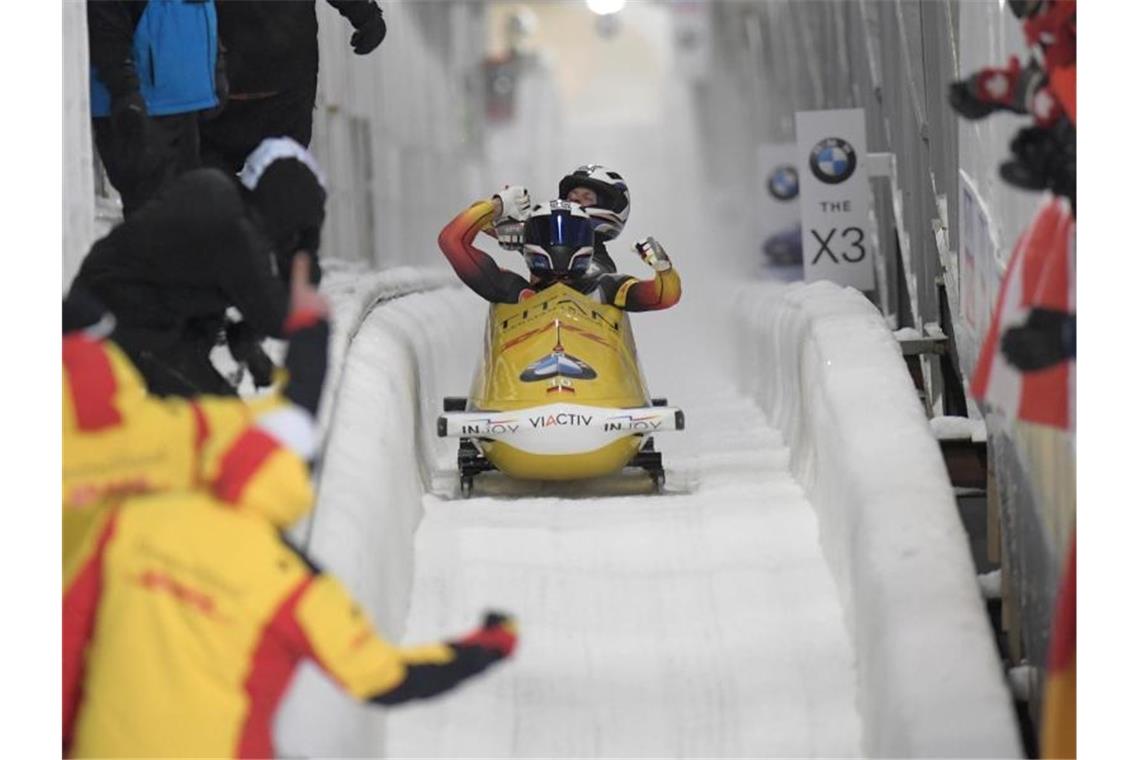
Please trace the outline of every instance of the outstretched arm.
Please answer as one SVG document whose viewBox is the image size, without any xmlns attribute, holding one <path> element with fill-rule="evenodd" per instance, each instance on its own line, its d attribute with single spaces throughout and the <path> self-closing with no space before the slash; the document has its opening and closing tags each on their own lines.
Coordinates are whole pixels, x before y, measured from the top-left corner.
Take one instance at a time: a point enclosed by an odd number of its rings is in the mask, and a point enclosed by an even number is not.
<svg viewBox="0 0 1140 760">
<path fill-rule="evenodd" d="M 490 613 L 479 628 L 461 639 L 414 647 L 395 647 L 378 636 L 370 622 L 340 583 L 319 571 L 305 586 L 292 610 L 292 623 L 282 627 L 282 635 L 296 637 L 293 650 L 310 657 L 356 699 L 382 705 L 393 705 L 434 696 L 447 691 L 510 656 L 517 642 L 514 620 Z"/>
<path fill-rule="evenodd" d="M 485 299 L 494 303 L 516 303 L 531 292 L 530 286 L 526 279 L 516 273 L 500 269 L 493 258 L 473 245 L 474 237 L 501 213 L 501 201 L 497 197 L 477 202 L 457 216 L 443 228 L 438 239 L 439 246 L 458 276 L 469 287 Z"/>
<path fill-rule="evenodd" d="M 681 280 L 661 245 L 651 237 L 635 243 L 634 249 L 642 259 L 656 271 L 653 280 L 639 280 L 631 276 L 611 275 L 603 279 L 602 290 L 609 304 L 628 311 L 648 311 L 670 308 L 681 299 Z"/>
</svg>

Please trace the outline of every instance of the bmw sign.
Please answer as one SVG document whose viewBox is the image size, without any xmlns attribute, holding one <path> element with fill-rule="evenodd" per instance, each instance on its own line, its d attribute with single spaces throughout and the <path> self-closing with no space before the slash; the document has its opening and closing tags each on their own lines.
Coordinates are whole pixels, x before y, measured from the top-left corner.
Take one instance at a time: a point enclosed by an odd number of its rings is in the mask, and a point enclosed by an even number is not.
<svg viewBox="0 0 1140 760">
<path fill-rule="evenodd" d="M 857 156 L 866 152 L 865 114 L 863 109 L 833 109 L 822 111 L 800 111 L 796 113 L 797 160 L 795 164 L 800 178 L 801 245 L 805 280 L 809 282 L 823 279 L 866 292 L 876 288 L 875 241 L 870 228 L 871 197 L 866 162 L 857 162 Z"/>
<path fill-rule="evenodd" d="M 783 165 L 775 168 L 770 174 L 767 181 L 768 192 L 777 200 L 786 201 L 796 198 L 799 194 L 799 188 L 798 173 L 794 166 L 788 165 Z"/>
<path fill-rule="evenodd" d="M 835 137 L 828 137 L 816 143 L 809 156 L 809 165 L 813 175 L 822 182 L 833 185 L 842 183 L 854 173 L 856 166 L 856 153 L 851 144 L 841 138 Z"/>
</svg>

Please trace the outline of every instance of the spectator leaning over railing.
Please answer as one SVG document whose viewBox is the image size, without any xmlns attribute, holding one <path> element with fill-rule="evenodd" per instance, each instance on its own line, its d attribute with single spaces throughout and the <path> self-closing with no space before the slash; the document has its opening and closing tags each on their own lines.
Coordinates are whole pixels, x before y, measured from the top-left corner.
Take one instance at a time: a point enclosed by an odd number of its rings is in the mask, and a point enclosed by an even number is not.
<svg viewBox="0 0 1140 760">
<path fill-rule="evenodd" d="M 215 108 L 225 99 L 225 79 L 217 42 L 215 9 L 212 0 L 88 0 L 87 7 L 91 77 L 91 110 L 96 145 L 110 181 L 122 198 L 124 216 L 129 216 L 181 173 L 200 165 L 198 123 L 202 111 Z"/>
<path fill-rule="evenodd" d="M 230 94 L 226 106 L 217 117 L 203 124 L 201 130 L 203 163 L 235 172 L 239 171 L 250 153 L 266 137 L 286 136 L 307 147 L 311 141 L 319 62 L 315 0 L 217 0 L 218 32 L 225 51 Z M 380 8 L 373 0 L 327 0 L 355 29 L 349 41 L 356 55 L 366 55 L 378 47 L 386 35 L 387 27 Z"/>
<path fill-rule="evenodd" d="M 216 169 L 197 169 L 181 175 L 150 203 L 95 243 L 74 281 L 94 294 L 115 316 L 118 324 L 113 336 L 146 380 L 149 391 L 157 395 L 234 395 L 233 387 L 215 368 L 209 356 L 224 330 L 235 359 L 248 365 L 258 387 L 271 383 L 273 365 L 259 348 L 263 336 L 281 337 L 288 301 L 286 281 L 294 252 L 304 250 L 313 257 L 314 282 L 320 277 L 317 260 L 326 196 L 321 171 L 308 151 L 287 138 L 267 139 L 251 157 L 240 179 Z M 227 308 L 239 309 L 243 321 L 227 326 Z"/>
<path fill-rule="evenodd" d="M 305 462 L 312 457 L 316 442 L 315 417 L 325 370 L 327 327 L 323 322 L 298 331 L 296 314 L 326 310 L 322 298 L 308 283 L 293 281 L 290 311 L 285 328 L 291 343 L 281 375 L 282 390 L 250 400 L 213 396 L 162 399 L 148 395 L 141 376 L 119 348 L 107 338 L 115 320 L 97 301 L 80 288 L 74 288 L 63 303 L 63 556 L 66 564 L 99 511 L 118 498 L 146 493 L 201 489 L 228 503 L 239 502 L 245 495 L 271 488 L 277 500 L 310 503 L 313 498 Z M 261 453 L 241 489 L 220 479 L 222 460 L 242 456 L 251 439 L 245 433 L 253 426 L 276 432 L 281 445 Z"/>
</svg>

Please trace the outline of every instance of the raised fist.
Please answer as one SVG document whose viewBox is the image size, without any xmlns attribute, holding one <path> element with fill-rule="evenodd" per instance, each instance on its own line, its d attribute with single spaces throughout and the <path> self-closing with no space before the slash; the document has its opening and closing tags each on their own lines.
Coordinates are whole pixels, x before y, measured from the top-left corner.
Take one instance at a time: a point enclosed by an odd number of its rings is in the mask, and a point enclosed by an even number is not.
<svg viewBox="0 0 1140 760">
<path fill-rule="evenodd" d="M 648 237 L 634 243 L 633 249 L 644 262 L 658 272 L 663 272 L 672 268 L 672 264 L 663 247 L 652 237 Z"/>
<path fill-rule="evenodd" d="M 493 222 L 498 223 L 507 219 L 524 222 L 529 214 L 531 203 L 529 194 L 526 187 L 510 185 L 494 195 L 492 199 L 497 199 L 499 203 Z"/>
</svg>

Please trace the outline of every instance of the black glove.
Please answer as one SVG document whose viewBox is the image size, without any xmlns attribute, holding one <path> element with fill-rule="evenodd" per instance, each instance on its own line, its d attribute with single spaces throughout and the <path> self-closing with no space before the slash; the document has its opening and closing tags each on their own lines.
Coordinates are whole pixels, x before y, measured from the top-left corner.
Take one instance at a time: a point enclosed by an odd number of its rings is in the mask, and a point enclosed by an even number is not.
<svg viewBox="0 0 1140 760">
<path fill-rule="evenodd" d="M 1008 362 L 1024 373 L 1046 369 L 1064 361 L 1074 359 L 1076 355 L 1076 319 L 1075 314 L 1049 309 L 1032 309 L 1024 325 L 1007 329 L 1002 335 L 1001 350 Z"/>
<path fill-rule="evenodd" d="M 111 105 L 110 119 L 115 132 L 127 142 L 139 146 L 144 145 L 146 133 L 149 127 L 149 118 L 145 100 L 139 91 L 135 90 L 126 93 L 114 99 Z"/>
<path fill-rule="evenodd" d="M 229 322 L 225 329 L 226 340 L 231 354 L 236 361 L 246 366 L 250 373 L 256 387 L 261 388 L 272 384 L 275 365 L 261 347 L 261 337 L 245 322 Z"/>
<path fill-rule="evenodd" d="M 1044 75 L 1037 66 L 1031 63 L 1029 67 L 1023 69 L 1018 58 L 1012 57 L 1005 68 L 989 67 L 981 69 L 966 79 L 951 83 L 949 90 L 949 101 L 952 108 L 964 118 L 974 120 L 987 116 L 996 111 L 1003 110 L 1024 114 L 1029 112 L 1028 99 L 1044 82 Z"/>
<path fill-rule="evenodd" d="M 1076 209 L 1076 147 L 1075 130 L 1066 119 L 1062 119 L 1052 127 L 1028 127 L 1019 131 L 1009 146 L 1014 160 L 1004 162 L 999 168 L 999 174 L 1008 183 L 1019 188 L 1033 191 L 1050 190 L 1056 195 L 1068 198 L 1075 215 Z"/>
<path fill-rule="evenodd" d="M 386 35 L 386 24 L 383 18 L 381 8 L 372 2 L 369 6 L 368 16 L 356 28 L 355 32 L 352 36 L 350 42 L 355 54 L 364 55 L 372 51 L 381 44 Z"/>
<path fill-rule="evenodd" d="M 517 622 L 511 617 L 499 612 L 492 611 L 486 613 L 482 625 L 459 640 L 448 642 L 460 659 L 464 660 L 479 671 L 494 663 L 506 658 L 512 654 L 517 643 Z"/>
</svg>

